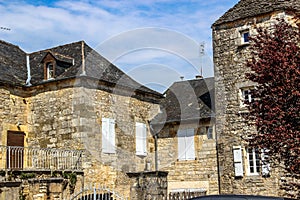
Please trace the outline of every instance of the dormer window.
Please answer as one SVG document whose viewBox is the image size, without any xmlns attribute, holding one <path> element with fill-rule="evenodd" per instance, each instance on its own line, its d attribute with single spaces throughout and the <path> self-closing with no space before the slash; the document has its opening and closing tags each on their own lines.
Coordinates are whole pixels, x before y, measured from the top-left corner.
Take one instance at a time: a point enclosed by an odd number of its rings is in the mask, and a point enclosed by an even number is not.
<svg viewBox="0 0 300 200">
<path fill-rule="evenodd" d="M 50 63 L 47 63 L 46 66 L 46 80 L 53 79 L 54 79 L 54 65 L 51 61 Z"/>
<path fill-rule="evenodd" d="M 49 51 L 50 52 L 47 52 L 43 59 L 42 58 L 41 63 L 43 63 L 44 76 L 44 80 L 52 80 L 60 76 L 69 68 L 74 65 L 74 59 L 70 57 L 64 55 Z"/>
</svg>

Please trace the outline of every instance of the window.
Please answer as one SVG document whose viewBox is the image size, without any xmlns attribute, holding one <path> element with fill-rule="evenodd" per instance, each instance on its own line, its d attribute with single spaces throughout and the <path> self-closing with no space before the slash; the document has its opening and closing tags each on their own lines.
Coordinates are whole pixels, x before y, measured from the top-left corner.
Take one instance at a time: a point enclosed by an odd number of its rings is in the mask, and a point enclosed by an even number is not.
<svg viewBox="0 0 300 200">
<path fill-rule="evenodd" d="M 146 141 L 147 139 L 146 124 L 137 122 L 136 125 L 136 155 L 145 156 L 147 155 L 147 145 Z"/>
<path fill-rule="evenodd" d="M 209 126 L 211 127 L 207 127 L 207 138 L 209 139 L 213 139 L 213 127 Z"/>
<path fill-rule="evenodd" d="M 260 174 L 261 170 L 261 161 L 260 163 L 261 157 L 259 151 L 257 148 L 248 148 L 247 150 L 248 166 L 248 174 L 251 175 L 256 175 Z"/>
<path fill-rule="evenodd" d="M 239 34 L 241 34 L 241 44 L 248 44 L 249 43 L 249 39 L 250 33 L 249 35 L 249 30 L 244 30 L 246 31 L 243 31 Z"/>
<path fill-rule="evenodd" d="M 46 66 L 46 78 L 47 80 L 55 78 L 54 77 L 54 67 L 53 63 L 47 63 Z"/>
<path fill-rule="evenodd" d="M 248 103 L 253 101 L 253 98 L 251 92 L 252 94 L 251 89 L 252 88 L 244 88 L 240 89 L 241 102 L 241 106 L 244 106 Z"/>
<path fill-rule="evenodd" d="M 181 129 L 177 131 L 178 145 L 178 160 L 195 160 L 195 156 L 194 137 L 194 129 Z"/>
<path fill-rule="evenodd" d="M 102 152 L 105 153 L 115 153 L 115 120 L 113 119 L 106 118 L 102 118 Z"/>
</svg>

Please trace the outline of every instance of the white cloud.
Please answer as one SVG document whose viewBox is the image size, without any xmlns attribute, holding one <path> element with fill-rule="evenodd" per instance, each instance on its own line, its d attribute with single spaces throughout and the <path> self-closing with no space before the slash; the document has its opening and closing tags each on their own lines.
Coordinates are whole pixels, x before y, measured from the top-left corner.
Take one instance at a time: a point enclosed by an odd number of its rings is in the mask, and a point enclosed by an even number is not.
<svg viewBox="0 0 300 200">
<path fill-rule="evenodd" d="M 212 76 L 213 71 L 211 61 L 212 51 L 211 46 L 211 24 L 227 10 L 235 4 L 238 0 L 221 0 L 201 1 L 192 0 L 190 1 L 181 0 L 177 1 L 173 0 L 104 0 L 93 2 L 85 0 L 76 1 L 70 0 L 55 1 L 50 5 L 34 5 L 26 2 L 6 1 L 0 1 L 0 26 L 11 28 L 11 31 L 0 31 L 0 38 L 17 45 L 29 52 L 43 49 L 75 41 L 84 40 L 93 47 L 105 44 L 113 38 L 115 41 L 104 48 L 109 54 L 104 55 L 118 61 L 118 66 L 126 72 L 130 72 L 130 67 L 138 66 L 142 66 L 149 63 L 158 63 L 173 69 L 181 74 L 191 73 L 187 77 L 193 77 L 198 73 L 185 70 L 192 65 L 197 66 L 202 65 L 204 69 L 202 73 L 206 76 Z M 199 50 L 197 44 L 205 42 L 206 57 L 200 61 L 198 52 Z M 150 47 L 153 51 L 145 51 L 138 56 L 134 49 Z M 170 81 L 174 81 L 174 77 L 169 74 L 163 78 L 169 78 Z M 133 78 L 143 77 L 140 72 Z M 144 27 L 157 27 L 151 30 Z M 143 72 L 147 73 L 145 68 Z M 156 52 L 152 49 L 156 48 Z M 118 59 L 121 55 L 122 59 Z M 171 56 L 168 54 L 175 54 Z"/>
</svg>

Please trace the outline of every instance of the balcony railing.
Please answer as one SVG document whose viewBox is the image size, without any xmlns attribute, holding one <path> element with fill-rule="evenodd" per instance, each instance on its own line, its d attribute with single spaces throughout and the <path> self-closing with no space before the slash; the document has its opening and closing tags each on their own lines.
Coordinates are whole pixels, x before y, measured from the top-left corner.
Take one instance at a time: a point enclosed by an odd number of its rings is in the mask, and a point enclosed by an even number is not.
<svg viewBox="0 0 300 200">
<path fill-rule="evenodd" d="M 48 148 L 34 148 L 28 147 L 6 146 L 0 146 L 0 169 L 19 170 L 82 170 L 82 158 L 83 150 L 68 150 Z"/>
</svg>

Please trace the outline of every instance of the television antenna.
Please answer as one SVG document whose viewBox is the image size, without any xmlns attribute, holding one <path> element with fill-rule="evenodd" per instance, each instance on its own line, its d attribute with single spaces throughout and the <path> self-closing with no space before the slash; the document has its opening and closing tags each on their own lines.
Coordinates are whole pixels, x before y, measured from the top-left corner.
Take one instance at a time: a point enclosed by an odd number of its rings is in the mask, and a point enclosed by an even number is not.
<svg viewBox="0 0 300 200">
<path fill-rule="evenodd" d="M 199 44 L 199 48 L 200 62 L 200 75 L 203 76 L 203 70 L 202 72 L 203 68 L 203 58 L 205 54 L 205 42 L 203 42 Z"/>
</svg>

